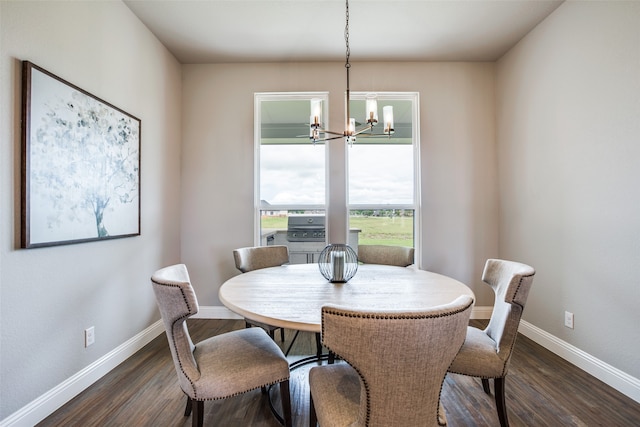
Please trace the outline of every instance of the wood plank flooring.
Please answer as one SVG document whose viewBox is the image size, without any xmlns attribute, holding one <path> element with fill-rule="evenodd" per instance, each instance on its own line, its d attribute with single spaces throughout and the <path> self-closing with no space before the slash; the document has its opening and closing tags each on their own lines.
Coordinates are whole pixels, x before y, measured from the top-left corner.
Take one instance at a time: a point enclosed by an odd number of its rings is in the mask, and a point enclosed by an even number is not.
<svg viewBox="0 0 640 427">
<path fill-rule="evenodd" d="M 515 348 L 506 382 L 506 397 L 510 426 L 640 426 L 640 405 L 526 338 L 520 334 Z M 179 388 L 166 338 L 163 333 L 130 358 L 40 423 L 37 427 L 54 426 L 134 426 L 187 427 L 191 425 L 191 418 L 183 416 L 186 399 Z M 492 395 L 485 395 L 478 379 L 450 374 L 446 378 L 442 394 L 442 400 L 450 426 L 495 426 L 499 425 Z M 204 426 L 235 427 L 278 427 L 278 423 L 271 413 L 265 397 L 258 389 L 243 395 L 221 401 L 205 402 Z M 294 426 L 308 426 L 308 389 L 306 381 L 307 367 L 292 371 L 291 390 Z M 244 321 L 189 319 L 188 324 L 194 342 L 216 334 L 244 327 Z M 292 350 L 291 355 L 309 355 L 315 352 L 314 334 L 301 333 Z M 285 350 L 293 336 L 294 331 L 287 331 L 285 343 L 278 342 Z M 483 321 L 472 320 L 472 325 L 481 326 Z"/>
</svg>

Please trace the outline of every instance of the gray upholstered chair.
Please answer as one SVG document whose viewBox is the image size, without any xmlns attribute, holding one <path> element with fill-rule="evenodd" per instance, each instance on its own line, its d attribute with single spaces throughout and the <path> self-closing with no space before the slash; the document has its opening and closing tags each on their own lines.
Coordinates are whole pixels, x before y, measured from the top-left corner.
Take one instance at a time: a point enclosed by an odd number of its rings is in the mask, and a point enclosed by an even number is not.
<svg viewBox="0 0 640 427">
<path fill-rule="evenodd" d="M 446 425 L 446 418 L 440 400 L 441 389 L 448 368 L 463 342 L 473 303 L 472 297 L 462 296 L 451 303 L 426 310 L 405 312 L 399 311 L 378 312 L 363 310 L 355 310 L 329 305 L 322 308 L 322 336 L 324 345 L 346 362 L 314 367 L 309 372 L 310 396 L 310 426 L 315 427 L 318 420 L 321 426 L 419 427 Z"/>
<path fill-rule="evenodd" d="M 488 325 L 484 330 L 473 327 L 468 327 L 466 340 L 449 369 L 449 372 L 482 378 L 483 391 L 490 394 L 489 379 L 494 378 L 494 391 L 496 406 L 501 427 L 508 427 L 508 421 L 505 398 L 505 378 L 507 374 L 510 359 L 517 336 L 518 327 L 534 276 L 535 269 L 527 265 L 515 262 L 495 259 L 488 259 L 485 265 L 482 280 L 493 288 L 495 295 L 495 301 L 492 315 Z"/>
<path fill-rule="evenodd" d="M 203 426 L 204 401 L 222 399 L 240 394 L 261 387 L 265 392 L 267 386 L 279 383 L 285 424 L 291 426 L 291 408 L 289 386 L 289 364 L 281 350 L 263 330 L 256 328 L 236 330 L 209 338 L 194 345 L 188 331 L 186 319 L 198 312 L 198 302 L 190 281 L 186 265 L 180 264 L 164 268 L 155 272 L 151 279 L 158 306 L 162 317 L 180 386 L 187 397 L 185 416 L 189 416 L 193 410 L 192 426 Z"/>
<path fill-rule="evenodd" d="M 398 246 L 376 245 L 358 245 L 358 260 L 363 263 L 368 264 L 379 264 L 405 267 L 414 264 L 414 248 Z"/>
<path fill-rule="evenodd" d="M 289 263 L 289 256 L 288 247 L 284 245 L 277 245 L 273 246 L 247 247 L 235 249 L 233 252 L 236 268 L 243 273 L 259 269 L 278 266 Z"/>
<path fill-rule="evenodd" d="M 252 247 L 237 248 L 233 252 L 236 268 L 243 273 L 264 268 L 280 266 L 289 262 L 289 256 L 288 247 L 283 245 L 273 245 L 275 246 Z M 280 329 L 280 335 L 281 341 L 284 341 L 284 329 L 263 323 L 250 320 L 245 318 L 245 323 L 246 327 L 256 326 L 265 329 L 273 339 L 275 330 Z"/>
</svg>

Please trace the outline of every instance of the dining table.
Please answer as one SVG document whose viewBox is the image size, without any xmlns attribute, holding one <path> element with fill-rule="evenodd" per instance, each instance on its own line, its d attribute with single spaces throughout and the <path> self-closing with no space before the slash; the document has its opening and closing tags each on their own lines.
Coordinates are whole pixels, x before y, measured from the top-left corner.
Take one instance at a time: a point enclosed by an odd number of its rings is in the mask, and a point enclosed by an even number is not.
<svg viewBox="0 0 640 427">
<path fill-rule="evenodd" d="M 419 269 L 414 266 L 402 267 L 373 264 L 361 264 L 352 278 L 346 282 L 331 282 L 322 275 L 317 264 L 289 264 L 250 271 L 230 278 L 219 288 L 219 299 L 230 310 L 250 320 L 297 331 L 321 332 L 321 307 L 326 304 L 334 304 L 355 309 L 408 311 L 426 309 L 450 303 L 461 295 L 475 296 L 470 288 L 456 279 L 441 274 Z"/>
<path fill-rule="evenodd" d="M 291 264 L 254 270 L 230 278 L 219 288 L 219 299 L 230 310 L 252 321 L 298 331 L 285 354 L 287 355 L 300 330 L 315 333 L 319 352 L 314 356 L 304 357 L 290 363 L 291 372 L 310 363 L 320 363 L 324 360 L 334 364 L 334 353 L 322 354 L 320 341 L 321 325 L 321 309 L 324 304 L 333 304 L 358 309 L 403 311 L 422 310 L 450 303 L 460 296 L 467 295 L 475 299 L 473 292 L 468 286 L 448 276 L 419 269 L 414 266 L 403 267 L 373 264 L 361 264 L 352 278 L 345 282 L 330 282 L 321 272 L 318 264 Z M 269 387 L 269 405 L 275 417 L 283 424 L 283 418 L 275 408 Z"/>
</svg>

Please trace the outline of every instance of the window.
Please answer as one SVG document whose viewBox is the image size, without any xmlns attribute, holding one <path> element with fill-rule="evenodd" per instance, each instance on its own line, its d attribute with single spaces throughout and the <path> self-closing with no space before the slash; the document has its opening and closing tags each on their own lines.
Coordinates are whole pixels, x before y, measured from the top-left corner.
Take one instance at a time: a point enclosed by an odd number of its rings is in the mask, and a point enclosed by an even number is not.
<svg viewBox="0 0 640 427">
<path fill-rule="evenodd" d="M 348 152 L 349 221 L 350 227 L 360 229 L 359 243 L 415 247 L 416 223 L 418 203 L 418 166 L 417 115 L 418 93 L 385 94 L 377 93 L 377 98 L 380 111 L 386 105 L 393 105 L 394 117 L 394 133 L 390 136 L 358 137 Z M 351 111 L 355 118 L 365 117 L 365 93 L 356 93 L 351 96 Z M 379 111 L 378 117 L 384 117 Z"/>
<path fill-rule="evenodd" d="M 260 185 L 259 190 L 261 207 L 266 208 L 271 206 L 290 207 L 323 207 L 325 203 L 325 145 L 321 143 L 309 143 L 309 104 L 313 95 L 297 94 L 275 95 L 263 94 L 257 98 L 259 105 L 259 170 Z"/>
<path fill-rule="evenodd" d="M 326 244 L 324 233 L 304 242 L 290 242 L 287 233 L 289 216 L 306 215 L 324 218 L 326 193 L 326 147 L 324 143 L 311 143 L 309 139 L 309 102 L 313 98 L 327 99 L 327 93 L 286 93 L 284 94 L 255 94 L 256 136 L 256 227 L 257 235 L 255 239 L 259 245 L 283 244 L 289 246 L 291 263 L 314 262 Z"/>
<path fill-rule="evenodd" d="M 286 233 L 291 217 L 303 215 L 324 217 L 327 210 L 327 188 L 344 187 L 344 179 L 348 189 L 338 200 L 331 201 L 342 206 L 341 213 L 323 218 L 329 228 L 334 221 L 338 224 L 335 229 L 347 232 L 346 241 L 353 246 L 359 244 L 386 244 L 417 247 L 419 195 L 417 93 L 377 93 L 380 118 L 384 105 L 392 105 L 394 109 L 394 133 L 390 136 L 358 136 L 353 144 L 346 148 L 338 141 L 312 143 L 309 138 L 310 100 L 318 97 L 323 100 L 323 117 L 327 117 L 329 95 L 325 92 L 301 93 L 259 93 L 255 95 L 256 180 L 255 185 L 255 242 L 260 245 L 285 244 L 289 247 L 291 262 L 314 262 L 326 243 L 324 234 L 303 245 L 289 241 Z M 366 93 L 352 93 L 350 109 L 357 121 L 364 121 Z M 340 222 L 336 217 L 346 217 L 348 210 L 349 232 L 344 226 L 346 219 Z M 338 159 L 329 172 L 328 159 Z M 344 149 L 346 157 L 344 164 L 340 159 Z M 380 133 L 382 123 L 373 130 Z"/>
</svg>

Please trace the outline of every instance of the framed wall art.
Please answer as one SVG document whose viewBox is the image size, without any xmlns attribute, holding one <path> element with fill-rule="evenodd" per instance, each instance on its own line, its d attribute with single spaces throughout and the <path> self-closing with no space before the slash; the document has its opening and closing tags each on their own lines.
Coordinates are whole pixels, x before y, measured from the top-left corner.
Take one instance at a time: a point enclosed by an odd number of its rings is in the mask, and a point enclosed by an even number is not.
<svg viewBox="0 0 640 427">
<path fill-rule="evenodd" d="M 22 138 L 22 248 L 32 248 L 135 236 L 140 234 L 140 156 L 141 120 L 77 87 L 28 61 L 23 61 Z"/>
</svg>

